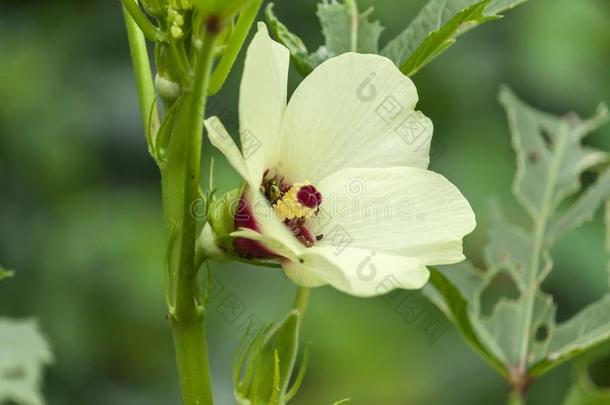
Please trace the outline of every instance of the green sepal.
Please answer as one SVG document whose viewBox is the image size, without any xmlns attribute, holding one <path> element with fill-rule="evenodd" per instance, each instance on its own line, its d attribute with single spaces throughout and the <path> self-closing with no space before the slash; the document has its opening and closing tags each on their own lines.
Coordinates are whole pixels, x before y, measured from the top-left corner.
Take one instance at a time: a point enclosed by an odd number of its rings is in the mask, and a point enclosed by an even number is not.
<svg viewBox="0 0 610 405">
<path fill-rule="evenodd" d="M 227 253 L 233 253 L 233 238 L 229 235 L 235 230 L 234 219 L 235 215 L 240 199 L 243 194 L 245 187 L 245 182 L 241 187 L 230 191 L 217 198 L 212 198 L 210 202 L 208 214 L 208 221 L 211 227 L 218 245 Z"/>
</svg>

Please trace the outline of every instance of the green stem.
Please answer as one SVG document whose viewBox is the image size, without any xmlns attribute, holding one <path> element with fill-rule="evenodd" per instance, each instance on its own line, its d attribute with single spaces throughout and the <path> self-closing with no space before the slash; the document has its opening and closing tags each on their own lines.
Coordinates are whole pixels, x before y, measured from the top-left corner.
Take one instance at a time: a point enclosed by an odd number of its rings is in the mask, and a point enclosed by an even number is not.
<svg viewBox="0 0 610 405">
<path fill-rule="evenodd" d="M 156 129 L 160 126 L 158 113 L 155 104 L 156 97 L 148 53 L 144 36 L 142 32 L 124 5 L 123 10 L 124 18 L 127 30 L 129 46 L 135 77 L 142 122 L 147 131 L 153 129 L 153 134 L 156 134 Z M 133 0 L 125 0 L 123 4 L 129 4 Z M 148 121 L 152 116 L 152 122 Z M 153 108 L 153 112 L 151 115 L 151 108 Z"/>
<path fill-rule="evenodd" d="M 171 156 L 162 172 L 163 202 L 169 239 L 168 246 L 168 261 L 170 276 L 166 283 L 166 288 L 170 293 L 170 312 L 183 401 L 184 405 L 211 405 L 213 402 L 204 329 L 205 323 L 203 307 L 196 302 L 197 270 L 195 263 L 196 219 L 191 215 L 190 206 L 198 196 L 200 169 L 203 119 L 208 81 L 211 69 L 216 33 L 203 34 L 201 49 L 198 53 L 195 76 L 193 86 L 184 90 L 184 102 L 168 149 Z M 151 109 L 155 102 L 155 93 L 145 39 L 133 16 L 124 6 L 124 14 L 137 85 L 138 94 L 143 123 L 147 126 Z M 137 4 L 131 0 L 125 0 L 124 5 Z M 158 125 L 158 115 L 154 110 L 153 118 Z"/>
<path fill-rule="evenodd" d="M 511 391 L 509 395 L 507 404 L 510 405 L 525 405 L 525 399 L 518 393 L 513 392 L 515 391 Z"/>
<path fill-rule="evenodd" d="M 181 195 L 168 196 L 168 206 L 178 209 L 169 216 L 179 221 L 180 242 L 177 249 L 179 253 L 175 303 L 175 315 L 178 320 L 187 321 L 195 316 L 195 303 L 193 299 L 193 279 L 196 274 L 195 260 L 197 221 L 191 211 L 191 206 L 199 198 L 199 187 L 203 125 L 203 118 L 206 101 L 206 93 L 213 55 L 215 36 L 203 35 L 202 46 L 197 59 L 194 71 L 194 79 L 192 88 L 185 90 L 184 99 L 172 139 L 170 148 L 176 158 L 172 163 L 168 157 L 167 172 L 179 175 L 175 176 L 183 182 L 179 185 L 182 191 Z"/>
<path fill-rule="evenodd" d="M 201 405 L 213 403 L 204 330 L 204 308 L 198 301 L 197 284 L 198 269 L 196 255 L 197 219 L 192 215 L 191 206 L 199 196 L 199 187 L 203 122 L 208 84 L 217 34 L 204 29 L 202 34 L 201 45 L 196 58 L 192 87 L 184 89 L 182 100 L 168 149 L 167 164 L 162 173 L 164 207 L 168 229 L 177 228 L 177 242 L 170 247 L 171 279 L 171 287 L 173 291 L 173 306 L 171 310 L 172 325 L 183 400 L 184 405 Z"/>
<path fill-rule="evenodd" d="M 359 15 L 357 5 L 355 0 L 345 0 L 345 3 L 350 13 L 350 48 L 351 52 L 357 52 L 358 39 L 358 35 Z"/>
<path fill-rule="evenodd" d="M 246 38 L 250 28 L 259 10 L 262 0 L 254 0 L 247 5 L 240 13 L 233 32 L 229 40 L 222 56 L 211 77 L 208 95 L 214 95 L 220 90 L 226 80 L 231 69 Z"/>
<path fill-rule="evenodd" d="M 169 47 L 173 62 L 178 70 L 179 74 L 183 77 L 184 83 L 182 84 L 189 84 L 192 73 L 189 65 L 189 61 L 181 41 L 174 40 L 170 42 Z"/>
<path fill-rule="evenodd" d="M 549 178 L 544 191 L 540 210 L 534 225 L 533 251 L 529 267 L 529 276 L 527 282 L 527 291 L 525 291 L 525 314 L 522 325 L 521 332 L 520 357 L 519 372 L 523 378 L 527 375 L 529 346 L 530 340 L 530 332 L 532 325 L 536 294 L 538 287 L 538 279 L 540 272 L 540 265 L 544 247 L 547 223 L 551 213 L 555 189 L 560 165 L 563 159 L 564 153 L 567 146 L 567 133 L 563 132 L 560 137 L 555 148 L 557 152 L 554 154 L 549 171 Z"/>
<path fill-rule="evenodd" d="M 186 323 L 181 323 L 176 321 L 172 322 L 173 330 L 173 336 L 180 381 L 182 400 L 184 405 L 209 405 L 213 404 L 210 373 L 209 368 L 207 346 L 205 335 L 205 319 L 202 313 L 196 320 Z"/>
<path fill-rule="evenodd" d="M 310 294 L 311 289 L 304 287 L 298 287 L 293 308 L 298 310 L 301 315 L 301 321 L 305 311 L 306 307 L 309 300 Z"/>
<path fill-rule="evenodd" d="M 130 14 L 133 20 L 143 33 L 151 42 L 155 42 L 159 41 L 162 42 L 166 41 L 166 36 L 160 29 L 153 25 L 150 21 L 138 6 L 137 0 L 121 0 L 125 11 Z"/>
</svg>

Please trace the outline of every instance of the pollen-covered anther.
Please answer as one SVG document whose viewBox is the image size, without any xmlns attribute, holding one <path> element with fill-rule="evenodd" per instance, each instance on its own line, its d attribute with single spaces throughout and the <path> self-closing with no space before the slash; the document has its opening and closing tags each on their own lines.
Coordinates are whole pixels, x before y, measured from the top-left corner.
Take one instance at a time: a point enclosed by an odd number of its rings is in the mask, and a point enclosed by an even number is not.
<svg viewBox="0 0 610 405">
<path fill-rule="evenodd" d="M 316 214 L 318 207 L 322 201 L 322 197 L 319 191 L 312 185 L 308 182 L 302 183 L 294 183 L 286 193 L 274 204 L 274 208 L 281 220 L 289 220 L 297 218 L 303 218 L 307 219 L 312 217 Z"/>
</svg>

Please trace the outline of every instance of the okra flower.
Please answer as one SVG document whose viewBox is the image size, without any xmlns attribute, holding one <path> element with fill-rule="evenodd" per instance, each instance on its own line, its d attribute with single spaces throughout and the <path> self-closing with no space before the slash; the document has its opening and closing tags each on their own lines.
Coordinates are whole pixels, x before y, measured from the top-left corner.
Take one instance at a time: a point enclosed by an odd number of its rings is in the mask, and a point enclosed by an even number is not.
<svg viewBox="0 0 610 405">
<path fill-rule="evenodd" d="M 401 73 L 389 59 L 377 55 L 348 53 L 332 58 L 318 66 L 298 87 L 287 103 L 289 51 L 270 38 L 264 24 L 260 23 L 259 28 L 247 52 L 240 92 L 239 111 L 242 151 L 237 147 L 218 119 L 213 117 L 204 122 L 210 139 L 247 183 L 234 216 L 234 250 L 245 258 L 269 258 L 278 260 L 288 278 L 300 286 L 313 287 L 328 284 L 351 295 L 368 296 L 382 294 L 395 288 L 420 289 L 430 277 L 426 266 L 455 263 L 463 260 L 462 238 L 475 228 L 474 214 L 468 202 L 456 187 L 441 175 L 427 170 L 433 123 L 420 112 L 414 110 L 419 97 L 412 81 Z"/>
</svg>

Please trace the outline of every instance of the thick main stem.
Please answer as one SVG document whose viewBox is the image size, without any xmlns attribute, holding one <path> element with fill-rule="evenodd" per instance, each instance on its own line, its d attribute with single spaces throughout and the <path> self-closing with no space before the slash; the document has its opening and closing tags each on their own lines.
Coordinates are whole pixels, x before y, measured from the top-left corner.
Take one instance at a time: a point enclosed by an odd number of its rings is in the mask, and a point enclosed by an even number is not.
<svg viewBox="0 0 610 405">
<path fill-rule="evenodd" d="M 208 84 L 217 32 L 212 32 L 205 27 L 200 47 L 196 54 L 196 65 L 192 87 L 183 89 L 182 101 L 168 148 L 167 162 L 162 168 L 163 203 L 167 229 L 169 234 L 168 259 L 171 275 L 167 285 L 172 326 L 183 401 L 184 405 L 209 405 L 213 403 L 204 326 L 205 326 L 204 309 L 197 301 L 197 272 L 195 254 L 197 223 L 191 212 L 191 206 L 198 197 L 200 171 L 203 119 Z M 155 106 L 155 95 L 149 59 L 144 36 L 130 14 L 124 9 L 125 21 L 137 86 L 142 120 L 145 126 L 151 126 L 154 133 L 158 127 L 158 118 Z"/>
<path fill-rule="evenodd" d="M 184 405 L 209 405 L 213 404 L 211 382 L 208 359 L 207 345 L 205 335 L 205 317 L 201 315 L 191 322 L 185 323 L 181 323 L 175 320 L 172 324 L 173 330 L 173 336 L 180 382 L 182 400 Z"/>
<path fill-rule="evenodd" d="M 200 174 L 203 121 L 208 83 L 211 70 L 216 34 L 205 27 L 201 40 L 201 47 L 196 58 L 192 88 L 183 89 L 183 96 L 168 150 L 167 166 L 162 171 L 164 191 L 164 205 L 169 232 L 175 232 L 177 243 L 170 245 L 171 284 L 173 305 L 171 313 L 174 341 L 179 372 L 183 404 L 188 405 L 207 405 L 213 403 L 206 343 L 204 329 L 205 324 L 204 309 L 197 301 L 197 273 L 195 251 L 197 235 L 197 220 L 192 214 L 191 208 L 199 196 L 199 182 Z"/>
</svg>

